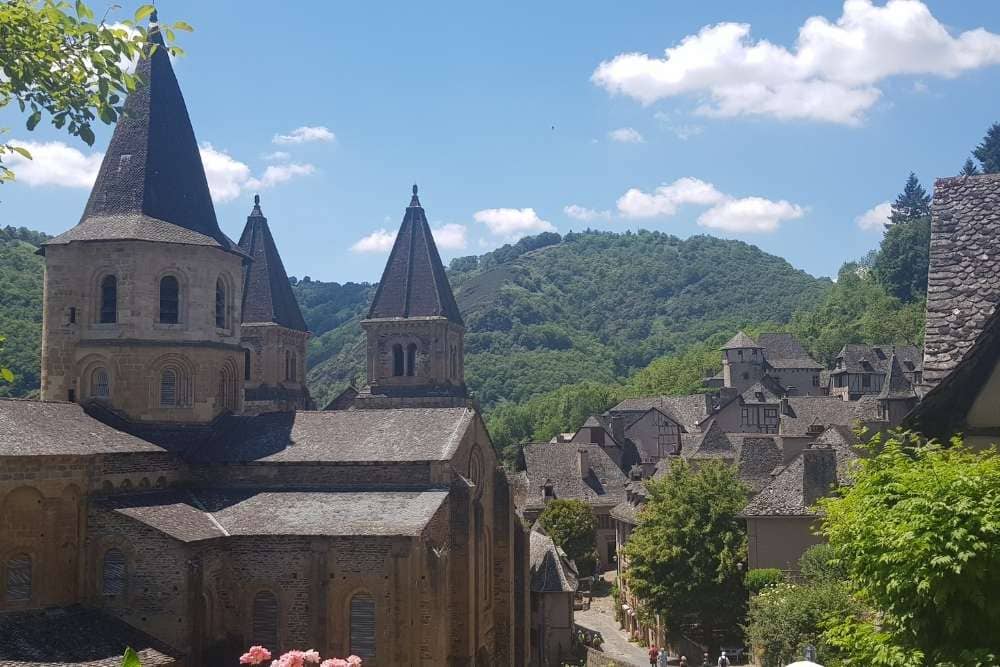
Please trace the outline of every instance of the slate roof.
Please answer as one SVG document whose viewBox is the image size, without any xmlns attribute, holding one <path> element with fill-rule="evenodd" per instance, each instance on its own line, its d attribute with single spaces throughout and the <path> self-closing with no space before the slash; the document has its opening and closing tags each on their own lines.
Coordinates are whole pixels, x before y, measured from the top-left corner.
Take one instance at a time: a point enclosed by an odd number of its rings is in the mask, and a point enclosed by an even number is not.
<svg viewBox="0 0 1000 667">
<path fill-rule="evenodd" d="M 888 363 L 889 369 L 886 379 L 883 384 L 882 389 L 878 395 L 878 398 L 883 400 L 916 398 L 912 383 L 908 379 L 905 374 L 896 355 L 892 354 Z"/>
<path fill-rule="evenodd" d="M 570 564 L 564 553 L 556 547 L 552 539 L 536 530 L 532 530 L 530 536 L 530 584 L 532 592 L 545 593 L 553 592 L 562 593 L 574 593 L 577 589 L 578 583 L 576 573 L 571 569 Z"/>
<path fill-rule="evenodd" d="M 682 396 L 663 396 L 625 399 L 609 411 L 610 413 L 623 412 L 640 412 L 644 413 L 651 409 L 657 409 L 669 417 L 689 431 L 696 431 L 700 423 L 709 416 L 706 394 L 693 394 Z"/>
<path fill-rule="evenodd" d="M 418 536 L 447 498 L 447 490 L 392 491 L 260 491 L 213 489 L 207 490 L 173 491 L 111 498 L 99 502 L 109 510 L 133 519 L 180 541 L 191 542 L 234 536 Z"/>
<path fill-rule="evenodd" d="M 535 508 L 544 505 L 541 490 L 546 481 L 551 482 L 556 499 L 572 499 L 581 500 L 597 506 L 615 506 L 625 498 L 625 485 L 629 480 L 599 445 L 566 443 L 537 443 L 522 446 L 525 464 L 522 506 Z M 590 467 L 587 476 L 582 478 L 578 471 L 578 452 L 581 448 L 586 451 Z"/>
<path fill-rule="evenodd" d="M 1000 245 L 997 241 L 1000 236 L 1000 173 L 975 176 L 938 179 L 935 184 L 930 252 L 923 380 L 930 386 L 937 384 L 956 368 L 981 333 L 1000 299 Z"/>
<path fill-rule="evenodd" d="M 259 196 L 255 196 L 254 205 L 240 239 L 239 246 L 253 261 L 244 271 L 242 323 L 275 323 L 292 330 L 309 331 L 294 294 L 267 222 L 260 209 Z"/>
<path fill-rule="evenodd" d="M 417 196 L 417 186 L 413 185 L 413 198 L 408 206 L 368 314 L 368 319 L 387 318 L 444 317 L 462 326 L 463 321 L 445 272 L 424 211 Z"/>
<path fill-rule="evenodd" d="M 792 334 L 788 333 L 761 333 L 757 339 L 760 347 L 764 348 L 766 362 L 776 369 L 791 368 L 822 369 L 823 365 L 813 359 Z"/>
<path fill-rule="evenodd" d="M 80 241 L 105 240 L 142 240 L 183 244 L 216 246 L 239 254 L 243 253 L 219 228 L 198 146 L 185 103 L 160 32 L 153 21 L 150 26 L 149 40 L 157 46 L 151 57 L 140 59 L 136 72 L 146 82 L 126 98 L 125 113 L 119 119 L 81 219 L 75 227 L 47 242 L 45 246 Z"/>
<path fill-rule="evenodd" d="M 791 414 L 779 414 L 779 434 L 786 436 L 808 436 L 810 426 L 816 425 L 826 427 L 832 425 L 851 426 L 858 422 L 869 423 L 877 421 L 877 410 L 874 396 L 867 395 L 856 401 L 845 401 L 835 396 L 811 396 L 789 397 L 788 402 Z"/>
<path fill-rule="evenodd" d="M 769 376 L 764 376 L 760 381 L 755 383 L 746 389 L 740 396 L 746 404 L 771 404 L 778 403 L 781 398 L 787 393 L 774 379 Z"/>
<path fill-rule="evenodd" d="M 849 344 L 843 347 L 837 357 L 838 367 L 831 371 L 832 375 L 847 373 L 869 373 L 874 372 L 887 374 L 890 368 L 890 357 L 896 355 L 903 371 L 911 373 L 922 370 L 922 352 L 914 345 L 883 345 Z"/>
<path fill-rule="evenodd" d="M 49 610 L 0 613 L 0 665 L 7 667 L 65 667 L 76 666 L 99 667 L 120 667 L 125 649 L 130 646 L 136 651 L 144 667 L 174 665 L 179 653 L 118 619 L 96 610 L 74 606 Z"/>
<path fill-rule="evenodd" d="M 79 404 L 64 402 L 54 402 L 24 399 L 0 398 L 0 456 L 36 456 L 81 455 L 156 452 L 163 452 L 163 449 L 133 435 L 117 430 L 86 414 Z"/>
<path fill-rule="evenodd" d="M 713 420 L 708 429 L 700 436 L 688 442 L 682 452 L 684 458 L 692 461 L 716 459 L 736 465 L 739 478 L 746 484 L 752 494 L 760 491 L 770 480 L 770 473 L 783 461 L 783 455 L 776 436 L 757 433 L 727 433 Z M 666 468 L 658 468 L 655 477 L 661 477 L 666 474 Z"/>
<path fill-rule="evenodd" d="M 759 348 L 763 347 L 756 342 L 744 332 L 740 330 L 725 344 L 720 348 L 721 350 L 736 349 Z"/>
</svg>

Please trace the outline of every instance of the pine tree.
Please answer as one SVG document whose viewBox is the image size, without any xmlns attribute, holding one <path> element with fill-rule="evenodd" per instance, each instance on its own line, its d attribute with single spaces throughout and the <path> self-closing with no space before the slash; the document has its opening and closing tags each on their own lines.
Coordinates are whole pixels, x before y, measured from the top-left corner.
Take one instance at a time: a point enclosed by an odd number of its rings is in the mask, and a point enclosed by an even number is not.
<svg viewBox="0 0 1000 667">
<path fill-rule="evenodd" d="M 890 224 L 898 224 L 929 216 L 931 212 L 930 207 L 931 196 L 927 194 L 914 173 L 911 171 L 902 193 L 898 195 L 896 201 L 891 205 Z"/>
<path fill-rule="evenodd" d="M 971 158 L 968 158 L 965 162 L 959 176 L 971 176 L 978 175 L 980 172 Z"/>
<path fill-rule="evenodd" d="M 982 166 L 982 172 L 987 174 L 992 173 L 1000 173 L 1000 123 L 994 123 L 987 132 L 982 142 L 972 153 L 980 162 Z"/>
</svg>

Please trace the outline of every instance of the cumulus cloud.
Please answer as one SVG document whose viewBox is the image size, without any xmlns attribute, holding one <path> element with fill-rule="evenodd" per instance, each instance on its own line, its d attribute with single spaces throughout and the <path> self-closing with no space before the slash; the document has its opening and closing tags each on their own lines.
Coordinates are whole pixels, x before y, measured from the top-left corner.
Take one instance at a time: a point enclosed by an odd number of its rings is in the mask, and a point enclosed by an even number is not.
<svg viewBox="0 0 1000 667">
<path fill-rule="evenodd" d="M 231 201 L 247 190 L 258 190 L 267 189 L 301 176 L 312 174 L 315 170 L 314 165 L 293 163 L 274 165 L 269 165 L 261 176 L 253 177 L 249 166 L 226 152 L 215 148 L 209 143 L 202 143 L 200 150 L 201 156 L 213 201 L 219 203 Z"/>
<path fill-rule="evenodd" d="M 809 17 L 799 29 L 797 40 L 791 48 L 762 39 L 753 40 L 749 23 L 722 23 L 704 27 L 696 34 L 685 37 L 678 45 L 667 48 L 662 58 L 640 53 L 624 53 L 601 63 L 592 74 L 592 81 L 609 92 L 629 96 L 645 104 L 680 95 L 691 95 L 702 101 L 696 112 L 710 116 L 763 115 L 785 120 L 798 119 L 856 125 L 883 94 L 876 84 L 890 77 L 904 75 L 955 77 L 966 71 L 1000 63 L 1000 36 L 980 27 L 953 35 L 920 0 L 890 0 L 882 7 L 869 0 L 845 0 L 841 16 L 834 22 L 820 16 Z"/>
<path fill-rule="evenodd" d="M 513 241 L 530 234 L 544 232 L 553 232 L 557 229 L 549 222 L 541 219 L 533 208 L 498 208 L 481 210 L 474 213 L 473 218 L 478 222 L 485 224 L 492 234 Z"/>
<path fill-rule="evenodd" d="M 747 197 L 724 201 L 701 214 L 697 220 L 698 224 L 705 227 L 736 233 L 764 233 L 776 231 L 782 222 L 800 218 L 806 213 L 804 208 L 784 200 L 774 201 L 759 197 Z"/>
<path fill-rule="evenodd" d="M 875 206 L 855 218 L 855 221 L 859 228 L 866 231 L 882 231 L 889 222 L 891 211 L 891 203 L 887 201 Z"/>
<path fill-rule="evenodd" d="M 714 205 L 727 198 L 711 184 L 696 178 L 685 177 L 677 180 L 672 183 L 659 186 L 654 192 L 648 193 L 636 188 L 631 188 L 617 200 L 618 211 L 626 218 L 649 218 L 674 215 L 680 206 L 687 204 L 700 205 Z"/>
<path fill-rule="evenodd" d="M 391 249 L 396 237 L 396 233 L 383 228 L 375 231 L 359 240 L 351 246 L 352 252 L 359 253 L 380 253 L 387 252 Z"/>
<path fill-rule="evenodd" d="M 325 126 L 303 126 L 293 130 L 287 134 L 277 134 L 272 138 L 273 143 L 286 145 L 293 144 L 300 144 L 314 142 L 331 142 L 335 140 L 335 134 Z"/>
<path fill-rule="evenodd" d="M 578 220 L 588 222 L 596 220 L 610 220 L 611 216 L 611 212 L 606 210 L 597 210 L 584 207 L 574 204 L 572 204 L 564 207 L 563 211 L 569 217 Z"/>
<path fill-rule="evenodd" d="M 630 127 L 624 127 L 613 130 L 608 133 L 609 138 L 614 141 L 620 143 L 644 143 L 644 138 L 638 131 Z"/>
<path fill-rule="evenodd" d="M 4 156 L 5 165 L 16 173 L 16 180 L 31 187 L 50 186 L 76 188 L 91 188 L 95 180 L 103 158 L 103 153 L 94 153 L 86 154 L 62 142 L 34 142 L 13 140 L 10 144 L 23 148 L 29 152 L 33 159 L 28 159 L 16 152 Z"/>
<path fill-rule="evenodd" d="M 460 250 L 466 248 L 467 244 L 467 226 L 455 223 L 448 223 L 431 229 L 436 244 L 440 249 L 449 250 Z"/>
<path fill-rule="evenodd" d="M 309 175 L 315 172 L 315 166 L 308 164 L 287 163 L 289 164 L 272 165 L 268 166 L 261 177 L 257 178 L 252 178 L 247 181 L 245 187 L 249 189 L 266 189 L 293 179 L 299 176 Z"/>
<path fill-rule="evenodd" d="M 282 162 L 287 161 L 291 159 L 291 154 L 287 152 L 283 151 L 273 151 L 275 152 L 266 153 L 260 157 L 266 161 L 273 162 Z"/>
</svg>

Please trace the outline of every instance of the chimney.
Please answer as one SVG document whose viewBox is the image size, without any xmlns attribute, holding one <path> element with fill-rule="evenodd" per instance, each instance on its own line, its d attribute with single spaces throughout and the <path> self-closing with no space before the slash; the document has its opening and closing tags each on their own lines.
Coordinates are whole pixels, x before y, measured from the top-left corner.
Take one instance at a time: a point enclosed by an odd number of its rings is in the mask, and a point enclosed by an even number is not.
<svg viewBox="0 0 1000 667">
<path fill-rule="evenodd" d="M 818 499 L 827 495 L 837 485 L 837 470 L 836 455 L 831 446 L 814 444 L 802 451 L 803 461 L 803 500 L 806 507 L 812 506 Z"/>
<path fill-rule="evenodd" d="M 590 470 L 589 454 L 588 450 L 584 448 L 580 448 L 578 451 L 578 469 L 579 477 L 582 479 L 586 478 L 589 474 Z"/>
<path fill-rule="evenodd" d="M 612 436 L 618 444 L 623 444 L 625 439 L 624 429 L 625 423 L 624 415 L 612 415 L 611 417 L 611 432 Z"/>
</svg>

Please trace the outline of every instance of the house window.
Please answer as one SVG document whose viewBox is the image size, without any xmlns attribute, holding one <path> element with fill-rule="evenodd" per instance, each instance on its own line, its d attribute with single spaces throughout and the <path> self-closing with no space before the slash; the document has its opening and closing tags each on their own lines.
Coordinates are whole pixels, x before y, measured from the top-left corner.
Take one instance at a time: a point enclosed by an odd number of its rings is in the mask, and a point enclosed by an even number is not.
<svg viewBox="0 0 1000 667">
<path fill-rule="evenodd" d="M 125 555 L 118 548 L 110 548 L 104 555 L 102 569 L 102 591 L 105 596 L 116 596 L 122 594 L 125 589 L 127 569 Z"/>
<path fill-rule="evenodd" d="M 375 659 L 376 651 L 376 611 L 374 598 L 366 594 L 357 594 L 352 597 L 350 603 L 350 653 L 358 656 L 366 661 Z"/>
<path fill-rule="evenodd" d="M 815 374 L 812 378 L 812 382 L 814 387 L 819 387 L 820 385 L 820 376 Z"/>
<path fill-rule="evenodd" d="M 244 353 L 244 379 L 248 382 L 251 378 L 251 363 L 252 355 L 251 350 L 245 348 Z"/>
<path fill-rule="evenodd" d="M 278 601 L 275 595 L 269 591 L 259 591 L 254 598 L 252 610 L 252 626 L 251 631 L 253 644 L 276 648 L 278 644 L 278 620 L 279 616 Z"/>
<path fill-rule="evenodd" d="M 109 275 L 104 277 L 101 283 L 101 302 L 99 318 L 100 323 L 113 323 L 117 322 L 117 278 L 113 275 Z"/>
<path fill-rule="evenodd" d="M 221 277 L 219 277 L 216 284 L 215 301 L 215 322 L 217 328 L 226 328 L 226 290 L 225 285 Z"/>
<path fill-rule="evenodd" d="M 746 425 L 751 424 L 750 417 L 750 409 L 747 407 L 742 407 L 741 410 L 741 424 Z"/>
<path fill-rule="evenodd" d="M 406 365 L 406 376 L 415 376 L 416 356 L 417 345 L 415 343 L 411 343 L 407 346 Z"/>
<path fill-rule="evenodd" d="M 862 378 L 862 389 L 869 389 L 871 386 L 871 374 L 863 374 L 861 380 Z"/>
<path fill-rule="evenodd" d="M 32 590 L 32 558 L 26 554 L 17 554 L 8 559 L 6 566 L 6 601 L 30 601 Z"/>
<path fill-rule="evenodd" d="M 92 398 L 100 398 L 105 399 L 110 397 L 110 384 L 108 371 L 104 368 L 98 368 L 92 373 L 91 392 Z"/>
<path fill-rule="evenodd" d="M 399 377 L 404 375 L 404 358 L 403 349 L 401 344 L 395 344 L 392 349 L 393 351 L 393 376 Z"/>
<path fill-rule="evenodd" d="M 177 372 L 173 369 L 165 369 L 161 372 L 160 381 L 160 405 L 164 407 L 172 407 L 177 405 L 177 387 L 178 379 Z"/>
<path fill-rule="evenodd" d="M 173 276 L 166 276 L 160 280 L 159 303 L 159 322 L 167 324 L 176 324 L 179 320 L 179 284 L 177 278 Z"/>
</svg>

